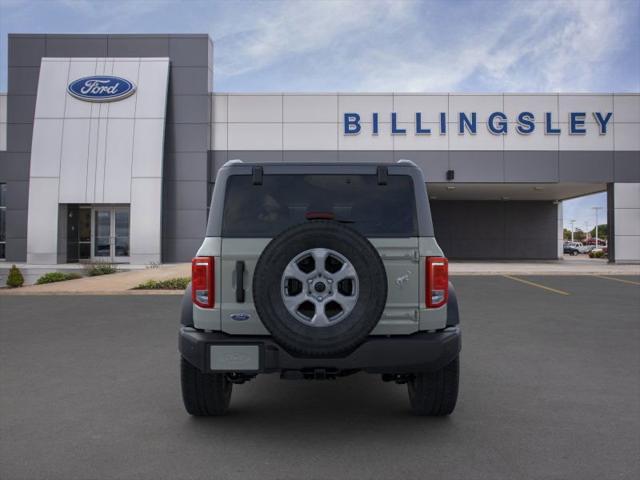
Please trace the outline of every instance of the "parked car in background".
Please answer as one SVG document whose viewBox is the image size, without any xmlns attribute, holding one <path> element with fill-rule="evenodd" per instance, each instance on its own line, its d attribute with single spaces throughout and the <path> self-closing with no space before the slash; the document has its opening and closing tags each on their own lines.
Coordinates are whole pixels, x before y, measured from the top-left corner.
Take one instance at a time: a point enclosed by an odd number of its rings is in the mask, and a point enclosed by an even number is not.
<svg viewBox="0 0 640 480">
<path fill-rule="evenodd" d="M 579 252 L 583 254 L 587 254 L 596 247 L 594 246 L 596 245 L 585 245 L 581 244 L 577 247 L 579 251 Z"/>
<path fill-rule="evenodd" d="M 575 242 L 568 242 L 564 244 L 563 249 L 563 253 L 575 256 L 579 255 L 581 253 L 578 246 Z"/>
<path fill-rule="evenodd" d="M 585 246 L 580 242 L 564 242 L 563 246 L 563 250 L 565 254 L 576 255 L 583 253 L 588 253 Z"/>
<path fill-rule="evenodd" d="M 589 253 L 589 257 L 592 258 L 600 258 L 607 257 L 608 255 L 608 248 L 605 244 L 604 246 L 598 246 L 597 248 L 593 248 Z"/>
<path fill-rule="evenodd" d="M 596 239 L 593 237 L 585 240 L 584 243 L 586 245 L 591 245 L 595 246 L 596 244 Z M 607 244 L 607 241 L 603 239 L 599 238 L 598 239 L 598 246 L 603 246 Z"/>
</svg>

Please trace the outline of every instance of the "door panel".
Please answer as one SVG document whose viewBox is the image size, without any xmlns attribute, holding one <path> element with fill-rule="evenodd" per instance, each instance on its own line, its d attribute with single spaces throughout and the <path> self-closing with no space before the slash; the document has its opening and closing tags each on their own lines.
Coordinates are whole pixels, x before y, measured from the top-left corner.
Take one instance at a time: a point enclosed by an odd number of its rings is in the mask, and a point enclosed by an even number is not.
<svg viewBox="0 0 640 480">
<path fill-rule="evenodd" d="M 93 257 L 105 261 L 122 263 L 128 261 L 129 256 L 130 232 L 130 212 L 129 207 L 105 207 L 94 207 L 93 222 Z"/>
<path fill-rule="evenodd" d="M 111 257 L 111 244 L 110 240 L 111 236 L 111 209 L 96 209 L 94 213 L 94 227 L 95 235 L 93 256 L 98 257 Z"/>
<path fill-rule="evenodd" d="M 80 260 L 85 260 L 90 259 L 91 255 L 91 208 L 87 207 L 80 207 L 78 215 L 78 256 Z"/>
<path fill-rule="evenodd" d="M 78 251 L 79 209 L 77 205 L 68 205 L 66 214 L 67 224 L 67 241 L 66 246 L 67 250 L 66 259 L 66 263 L 74 263 L 78 261 Z"/>
<path fill-rule="evenodd" d="M 259 319 L 253 303 L 252 290 L 253 272 L 260 255 L 271 239 L 237 239 L 222 239 L 220 274 L 220 302 L 222 331 L 234 334 L 244 334 L 265 335 L 269 333 Z M 371 334 L 406 334 L 418 331 L 419 327 L 420 276 L 419 267 L 418 238 L 370 239 L 382 258 L 387 272 L 388 292 L 386 308 L 378 325 Z M 243 261 L 245 265 L 244 281 L 245 293 L 245 300 L 242 304 L 236 301 L 236 261 Z M 250 317 L 245 320 L 234 320 L 231 315 L 244 314 Z"/>
<path fill-rule="evenodd" d="M 235 334 L 244 334 L 265 335 L 269 333 L 259 319 L 253 303 L 252 290 L 253 273 L 259 257 L 270 240 L 266 238 L 254 239 L 242 239 L 238 238 L 228 239 L 223 238 L 221 250 L 221 299 L 220 303 L 221 315 L 221 327 L 224 332 Z M 243 261 L 245 266 L 244 279 L 245 301 L 241 303 L 236 302 L 236 261 Z M 245 320 L 234 320 L 231 316 L 236 314 L 245 314 L 250 317 Z"/>
<path fill-rule="evenodd" d="M 419 327 L 420 276 L 419 261 L 418 238 L 370 239 L 383 261 L 387 275 L 387 281 L 388 289 L 386 307 L 378 324 L 371 334 L 408 334 L 418 331 Z"/>
<path fill-rule="evenodd" d="M 114 211 L 114 247 L 113 256 L 118 257 L 129 257 L 129 241 L 130 217 L 128 208 L 116 208 Z"/>
</svg>

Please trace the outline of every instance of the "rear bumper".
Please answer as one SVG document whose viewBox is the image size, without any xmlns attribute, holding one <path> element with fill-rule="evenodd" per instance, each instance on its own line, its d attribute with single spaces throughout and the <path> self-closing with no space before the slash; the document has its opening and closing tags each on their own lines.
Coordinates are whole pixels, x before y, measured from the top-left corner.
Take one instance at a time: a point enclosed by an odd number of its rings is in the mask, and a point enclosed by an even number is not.
<svg viewBox="0 0 640 480">
<path fill-rule="evenodd" d="M 456 326 L 434 333 L 421 332 L 404 336 L 371 336 L 355 350 L 346 356 L 335 358 L 302 358 L 291 355 L 268 336 L 249 336 L 229 335 L 219 332 L 203 332 L 190 327 L 180 327 L 179 349 L 182 356 L 202 372 L 221 371 L 212 369 L 211 353 L 212 347 L 221 345 L 242 347 L 257 346 L 255 350 L 259 360 L 257 369 L 245 370 L 227 370 L 232 371 L 258 373 L 268 373 L 292 370 L 299 371 L 322 369 L 330 371 L 361 370 L 371 373 L 381 373 L 398 374 L 437 370 L 451 362 L 458 354 L 461 348 L 461 335 L 460 328 Z"/>
</svg>

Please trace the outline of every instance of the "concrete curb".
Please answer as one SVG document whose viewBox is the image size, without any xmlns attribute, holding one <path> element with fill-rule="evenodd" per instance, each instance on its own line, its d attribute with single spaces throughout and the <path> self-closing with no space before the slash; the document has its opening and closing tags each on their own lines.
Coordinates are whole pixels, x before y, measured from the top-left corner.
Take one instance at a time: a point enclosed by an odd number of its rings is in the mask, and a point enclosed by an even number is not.
<svg viewBox="0 0 640 480">
<path fill-rule="evenodd" d="M 8 289 L 0 289 L 0 296 L 86 296 L 120 296 L 124 295 L 133 296 L 173 295 L 180 296 L 184 294 L 184 290 L 133 290 L 111 291 L 32 291 L 25 287 L 26 288 Z"/>
</svg>

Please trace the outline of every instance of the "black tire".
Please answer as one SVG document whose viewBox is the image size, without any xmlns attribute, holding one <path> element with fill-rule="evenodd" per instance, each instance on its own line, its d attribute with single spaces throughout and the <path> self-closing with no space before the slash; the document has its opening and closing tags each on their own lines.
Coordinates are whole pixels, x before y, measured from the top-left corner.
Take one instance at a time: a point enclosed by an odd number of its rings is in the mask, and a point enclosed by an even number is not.
<svg viewBox="0 0 640 480">
<path fill-rule="evenodd" d="M 229 407 L 233 384 L 228 380 L 224 374 L 217 373 L 213 374 L 205 374 L 200 371 L 183 358 L 181 358 L 181 382 L 183 401 L 186 411 L 190 414 L 196 416 L 217 416 L 224 415 L 227 411 Z"/>
<path fill-rule="evenodd" d="M 266 247 L 257 263 L 253 278 L 253 298 L 256 310 L 262 322 L 279 344 L 292 354 L 310 357 L 323 357 L 338 356 L 351 351 L 363 342 L 378 322 L 386 305 L 387 291 L 387 279 L 384 265 L 373 245 L 358 232 L 337 222 L 316 220 L 290 228 L 273 239 Z M 314 248 L 326 248 L 336 251 L 348 259 L 356 270 L 359 281 L 358 299 L 350 314 L 334 325 L 319 328 L 306 325 L 294 317 L 286 308 L 281 293 L 281 282 L 283 273 L 287 265 L 296 255 Z"/>
<path fill-rule="evenodd" d="M 459 356 L 456 359 L 438 371 L 415 374 L 412 379 L 408 382 L 408 389 L 410 402 L 412 413 L 423 416 L 443 416 L 450 415 L 454 410 L 457 402 L 459 382 Z"/>
<path fill-rule="evenodd" d="M 576 250 L 573 250 L 571 253 L 572 256 L 576 256 L 580 253 Z"/>
</svg>

